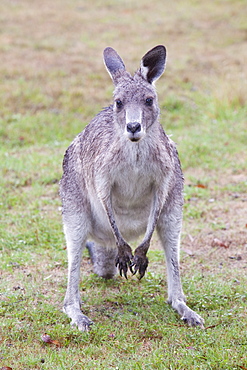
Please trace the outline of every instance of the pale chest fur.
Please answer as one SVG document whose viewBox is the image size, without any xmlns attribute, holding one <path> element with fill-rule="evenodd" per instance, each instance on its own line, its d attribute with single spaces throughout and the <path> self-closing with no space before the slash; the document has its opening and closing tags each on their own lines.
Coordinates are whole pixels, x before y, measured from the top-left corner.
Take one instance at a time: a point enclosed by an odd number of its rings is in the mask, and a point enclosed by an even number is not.
<svg viewBox="0 0 247 370">
<path fill-rule="evenodd" d="M 131 151 L 128 150 L 128 146 L 126 146 L 120 162 L 114 167 L 110 168 L 111 188 L 111 195 L 113 208 L 116 215 L 127 215 L 136 218 L 134 219 L 144 217 L 145 220 L 149 214 L 154 195 L 154 188 L 161 187 L 166 183 L 167 171 L 167 161 L 165 155 L 162 161 L 154 161 L 152 157 L 155 155 L 154 150 L 143 142 L 142 145 L 135 145 L 133 151 L 133 143 L 131 143 L 132 147 Z"/>
</svg>

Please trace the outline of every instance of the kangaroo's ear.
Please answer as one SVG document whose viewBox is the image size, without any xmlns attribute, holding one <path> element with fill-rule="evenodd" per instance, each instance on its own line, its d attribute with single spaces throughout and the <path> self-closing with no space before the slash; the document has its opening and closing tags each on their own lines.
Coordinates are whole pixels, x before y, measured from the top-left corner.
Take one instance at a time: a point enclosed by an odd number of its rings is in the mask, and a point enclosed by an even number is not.
<svg viewBox="0 0 247 370">
<path fill-rule="evenodd" d="M 104 51 L 103 53 L 104 61 L 106 68 L 110 75 L 115 85 L 117 84 L 118 79 L 125 70 L 125 66 L 121 58 L 113 48 L 109 47 L 107 47 Z"/>
<path fill-rule="evenodd" d="M 162 45 L 158 45 L 146 53 L 142 59 L 141 62 L 140 72 L 143 78 L 145 79 L 151 84 L 157 80 L 162 74 L 164 72 L 166 60 L 166 48 Z"/>
</svg>

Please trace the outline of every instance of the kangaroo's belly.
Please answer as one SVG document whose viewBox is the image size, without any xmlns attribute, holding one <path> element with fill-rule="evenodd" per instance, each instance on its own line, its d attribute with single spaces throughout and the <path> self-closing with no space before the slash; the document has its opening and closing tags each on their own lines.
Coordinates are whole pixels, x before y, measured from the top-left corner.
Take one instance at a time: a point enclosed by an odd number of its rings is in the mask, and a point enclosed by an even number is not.
<svg viewBox="0 0 247 370">
<path fill-rule="evenodd" d="M 152 204 L 152 193 L 150 189 L 141 193 L 133 190 L 134 189 L 128 189 L 127 193 L 120 192 L 115 188 L 112 193 L 112 204 L 113 212 L 117 227 L 125 240 L 130 241 L 145 233 Z M 93 238 L 99 243 L 106 245 L 115 245 L 115 240 L 111 226 L 106 213 L 101 203 L 99 202 L 93 210 L 93 222 L 91 236 Z M 94 207 L 96 203 L 94 200 Z"/>
<path fill-rule="evenodd" d="M 145 233 L 146 230 L 154 196 L 153 181 L 153 177 L 150 173 L 150 169 L 134 167 L 135 166 L 126 166 L 117 171 L 115 178 L 110 186 L 111 190 L 110 194 L 113 214 L 117 226 L 124 239 L 127 241 L 134 239 Z M 91 204 L 93 215 L 94 224 L 92 230 L 94 237 L 103 243 L 103 239 L 109 244 L 112 240 L 115 245 L 115 240 L 109 220 L 105 210 L 101 202 L 97 199 L 97 195 L 92 193 L 91 196 Z"/>
<path fill-rule="evenodd" d="M 131 239 L 137 237 L 145 232 L 147 226 L 149 214 L 151 209 L 153 196 L 151 186 L 145 186 L 145 184 L 136 183 L 135 186 L 130 186 L 126 188 L 116 187 L 113 189 L 112 196 L 112 203 L 117 224 L 123 236 L 128 239 L 129 238 Z"/>
</svg>

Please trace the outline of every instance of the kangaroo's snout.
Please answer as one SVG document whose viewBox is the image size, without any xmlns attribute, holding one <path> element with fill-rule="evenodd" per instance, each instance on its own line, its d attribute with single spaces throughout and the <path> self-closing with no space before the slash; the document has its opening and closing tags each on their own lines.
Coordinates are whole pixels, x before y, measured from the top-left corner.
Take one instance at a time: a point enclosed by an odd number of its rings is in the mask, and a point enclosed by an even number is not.
<svg viewBox="0 0 247 370">
<path fill-rule="evenodd" d="M 131 123 L 128 123 L 127 126 L 127 131 L 133 134 L 135 134 L 137 132 L 141 131 L 141 126 L 139 122 L 135 122 Z"/>
<path fill-rule="evenodd" d="M 126 132 L 128 139 L 132 141 L 132 142 L 136 142 L 140 140 L 143 136 L 144 133 L 143 132 L 141 124 L 138 122 L 129 122 L 126 127 Z"/>
</svg>

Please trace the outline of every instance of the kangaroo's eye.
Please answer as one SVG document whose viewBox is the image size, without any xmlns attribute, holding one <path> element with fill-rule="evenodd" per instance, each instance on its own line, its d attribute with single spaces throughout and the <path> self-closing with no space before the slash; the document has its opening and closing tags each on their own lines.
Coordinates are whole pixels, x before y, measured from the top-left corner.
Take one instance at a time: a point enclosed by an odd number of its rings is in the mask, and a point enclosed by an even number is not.
<svg viewBox="0 0 247 370">
<path fill-rule="evenodd" d="M 146 99 L 146 105 L 151 106 L 152 106 L 153 102 L 153 98 L 150 97 Z"/>
<path fill-rule="evenodd" d="M 119 110 L 123 105 L 122 101 L 119 99 L 117 100 L 116 101 L 116 105 Z"/>
</svg>

